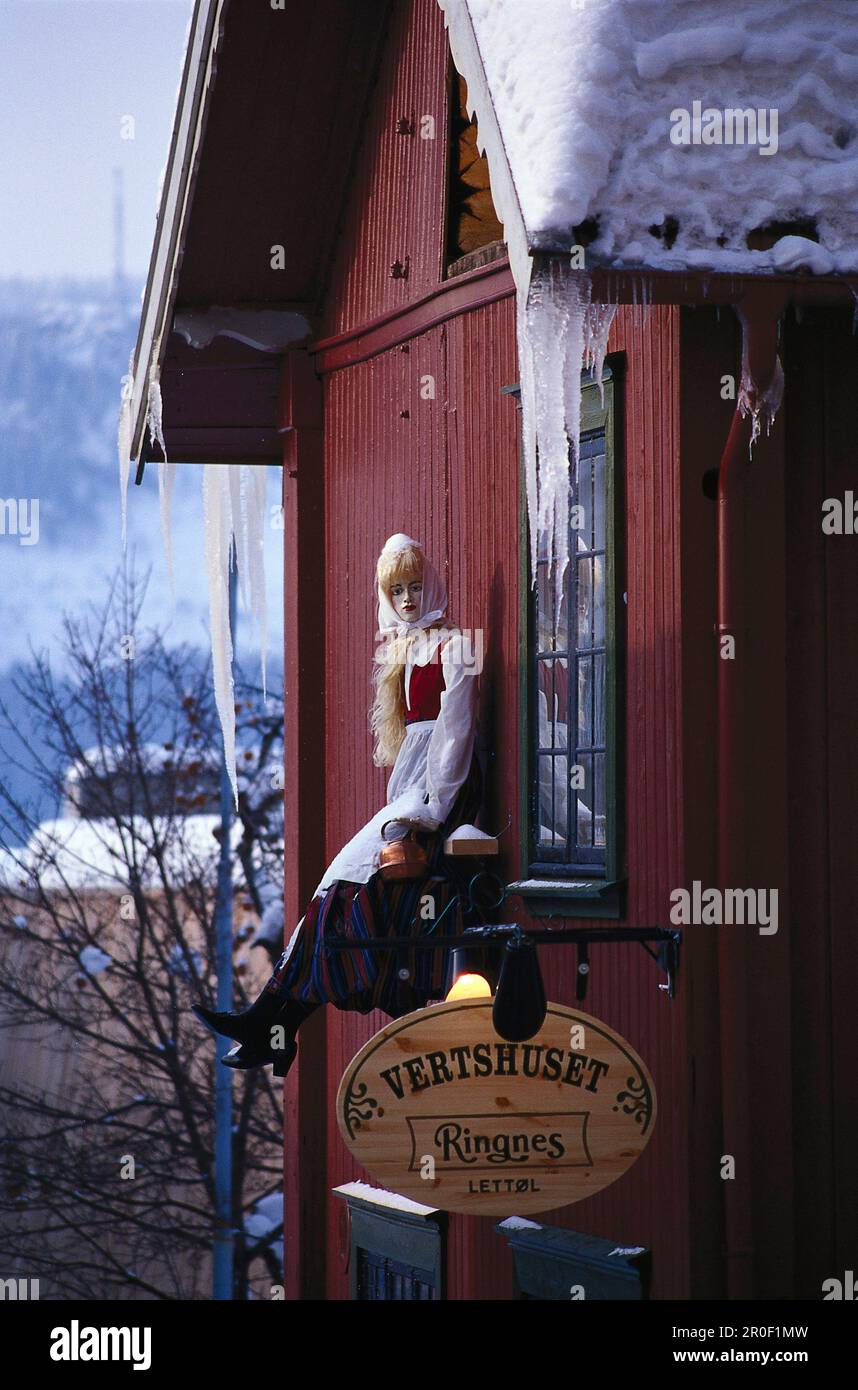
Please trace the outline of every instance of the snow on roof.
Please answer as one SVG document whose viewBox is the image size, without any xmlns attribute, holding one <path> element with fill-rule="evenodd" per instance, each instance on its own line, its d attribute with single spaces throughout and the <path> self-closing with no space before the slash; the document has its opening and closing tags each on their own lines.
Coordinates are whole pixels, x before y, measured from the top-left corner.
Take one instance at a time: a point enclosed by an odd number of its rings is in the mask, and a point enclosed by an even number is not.
<svg viewBox="0 0 858 1390">
<path fill-rule="evenodd" d="M 568 249 L 577 241 L 574 229 L 593 219 L 598 233 L 586 251 L 587 264 L 671 271 L 690 268 L 747 273 L 805 268 L 816 274 L 858 271 L 858 121 L 858 5 L 831 0 L 461 0 L 438 0 L 447 20 L 454 62 L 467 83 L 469 107 L 475 113 L 519 291 L 530 276 L 516 239 L 533 249 Z M 774 223 L 809 224 L 768 249 L 748 249 L 747 233 Z"/>
<path fill-rule="evenodd" d="M 140 763 L 148 772 L 153 773 L 167 769 L 172 770 L 192 762 L 215 768 L 220 767 L 220 751 L 213 748 L 187 749 L 177 750 L 171 745 L 146 742 L 139 746 Z M 66 783 L 73 783 L 93 775 L 101 776 L 135 767 L 127 746 L 123 745 L 108 746 L 96 745 L 84 751 L 81 758 L 67 766 L 65 777 Z"/>
<path fill-rule="evenodd" d="M 97 819 L 87 820 L 66 817 L 43 822 L 23 848 L 3 852 L 0 858 L 0 886 L 21 890 L 36 872 L 44 891 L 60 891 L 66 888 L 128 892 L 127 853 L 121 841 L 130 839 L 126 830 L 123 837 L 114 821 Z M 176 818 L 135 819 L 138 860 L 141 856 L 140 844 L 151 843 L 153 828 L 163 846 L 165 869 L 174 886 L 198 876 L 212 885 L 216 879 L 220 845 L 213 832 L 220 827 L 219 815 L 199 815 Z M 157 888 L 162 881 L 153 855 L 150 867 L 142 866 L 143 887 Z M 236 844 L 243 832 L 240 822 L 233 822 L 232 839 Z M 234 866 L 234 876 L 240 879 L 240 866 Z"/>
</svg>

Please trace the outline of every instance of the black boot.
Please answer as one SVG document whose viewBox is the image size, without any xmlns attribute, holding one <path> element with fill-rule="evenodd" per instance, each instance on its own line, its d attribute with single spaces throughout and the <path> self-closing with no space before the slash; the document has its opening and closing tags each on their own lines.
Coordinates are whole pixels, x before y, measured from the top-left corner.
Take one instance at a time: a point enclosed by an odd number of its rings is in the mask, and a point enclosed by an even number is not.
<svg viewBox="0 0 858 1390">
<path fill-rule="evenodd" d="M 249 1044 L 257 1049 L 264 1049 L 269 1043 L 270 1030 L 287 1001 L 264 989 L 251 1006 L 242 1012 L 212 1010 L 200 1005 L 193 1005 L 193 1012 L 215 1033 L 228 1037 L 242 1044 Z"/>
<path fill-rule="evenodd" d="M 295 1035 L 300 1025 L 322 1005 L 315 1003 L 306 1003 L 290 999 L 280 1000 L 280 1011 L 275 1022 L 269 1025 L 268 1033 L 264 1038 L 244 1043 L 220 1059 L 222 1064 L 235 1070 L 247 1070 L 273 1063 L 273 1075 L 280 1077 L 286 1076 L 297 1054 Z M 279 1026 L 284 1029 L 284 1038 L 281 1044 L 279 1037 L 275 1040 L 272 1035 Z"/>
<path fill-rule="evenodd" d="M 293 1039 L 287 1041 L 284 1047 L 279 1049 L 259 1049 L 249 1044 L 241 1045 L 224 1056 L 221 1061 L 224 1066 L 237 1070 L 248 1070 L 273 1063 L 273 1074 L 278 1077 L 285 1077 L 297 1055 L 297 1042 Z"/>
</svg>

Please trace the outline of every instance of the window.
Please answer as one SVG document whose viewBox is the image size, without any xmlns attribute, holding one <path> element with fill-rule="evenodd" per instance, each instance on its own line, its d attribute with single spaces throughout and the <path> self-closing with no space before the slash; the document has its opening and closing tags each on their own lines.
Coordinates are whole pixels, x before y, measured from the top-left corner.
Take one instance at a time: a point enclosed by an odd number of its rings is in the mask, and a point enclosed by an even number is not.
<svg viewBox="0 0 858 1390">
<path fill-rule="evenodd" d="M 649 1298 L 652 1264 L 652 1252 L 626 1238 L 614 1241 L 542 1224 L 518 1226 L 503 1221 L 494 1227 L 495 1232 L 506 1236 L 514 1261 L 514 1299 L 519 1300 L 562 1301 L 568 1304 L 572 1300 L 644 1301 Z"/>
<path fill-rule="evenodd" d="M 555 570 L 544 553 L 537 557 L 537 584 L 531 589 L 526 537 L 523 573 L 525 603 L 526 659 L 522 662 L 523 704 L 527 712 L 524 763 L 523 857 L 528 877 L 515 887 L 533 900 L 530 908 L 568 915 L 621 916 L 621 805 L 619 771 L 621 631 L 624 626 L 624 607 L 619 578 L 617 503 L 620 474 L 617 458 L 618 363 L 603 373 L 604 405 L 596 381 L 583 378 L 580 457 L 570 485 L 569 563 L 564 580 L 559 617 L 555 627 Z M 574 907 L 557 900 L 576 898 Z"/>
<path fill-rule="evenodd" d="M 348 1183 L 333 1189 L 335 1195 L 344 1199 L 348 1204 L 350 1296 L 355 1301 L 436 1301 L 444 1299 L 446 1213 L 360 1183 Z"/>
<path fill-rule="evenodd" d="M 450 65 L 450 92 L 449 173 L 448 178 L 446 272 L 448 276 L 459 274 L 505 255 L 507 250 L 503 240 L 503 228 L 498 219 L 491 193 L 486 155 L 480 155 L 477 144 L 477 121 L 468 117 L 466 104 L 467 90 L 465 82 Z"/>
<path fill-rule="evenodd" d="M 439 1298 L 438 1287 L 432 1272 L 419 1269 L 376 1252 L 358 1247 L 357 1254 L 356 1289 L 354 1296 L 357 1301 L 435 1301 Z"/>
</svg>

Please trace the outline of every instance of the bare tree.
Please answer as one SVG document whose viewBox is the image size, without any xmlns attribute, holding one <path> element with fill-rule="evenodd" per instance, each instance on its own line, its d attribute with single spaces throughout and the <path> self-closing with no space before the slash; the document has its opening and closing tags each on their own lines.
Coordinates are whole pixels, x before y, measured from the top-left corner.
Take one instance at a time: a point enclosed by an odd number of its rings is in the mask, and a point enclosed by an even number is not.
<svg viewBox="0 0 858 1390">
<path fill-rule="evenodd" d="M 0 706 L 0 752 L 5 766 L 24 769 L 38 786 L 38 810 L 0 788 L 0 1023 L 4 1042 L 0 1076 L 0 1275 L 40 1277 L 42 1297 L 179 1299 L 208 1296 L 214 1203 L 214 1045 L 188 1008 L 214 995 L 214 903 L 220 827 L 217 798 L 220 742 L 207 665 L 193 648 L 170 649 L 158 631 L 140 629 L 141 589 L 132 579 L 115 580 L 103 608 L 82 621 L 64 620 L 64 668 L 61 676 L 39 655 L 16 683 L 29 708 L 32 726 L 23 729 Z M 236 906 L 254 915 L 236 928 L 235 1007 L 243 1007 L 257 990 L 265 956 L 248 952 L 261 913 L 277 906 L 282 860 L 282 708 L 248 688 L 238 695 L 239 811 L 236 820 Z M 279 1084 L 261 1069 L 236 1075 L 232 1155 L 235 1297 L 266 1296 L 279 1281 L 282 1221 L 273 1216 L 281 1186 L 282 1120 Z"/>
</svg>

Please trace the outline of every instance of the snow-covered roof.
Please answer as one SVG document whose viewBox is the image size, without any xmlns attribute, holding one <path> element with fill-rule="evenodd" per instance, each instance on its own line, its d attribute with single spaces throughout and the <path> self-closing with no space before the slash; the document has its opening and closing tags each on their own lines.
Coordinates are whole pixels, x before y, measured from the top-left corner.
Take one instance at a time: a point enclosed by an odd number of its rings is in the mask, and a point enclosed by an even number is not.
<svg viewBox="0 0 858 1390">
<path fill-rule="evenodd" d="M 116 824 L 109 820 L 88 820 L 66 817 L 43 822 L 24 847 L 0 853 L 0 888 L 22 891 L 35 872 L 44 891 L 60 891 L 67 887 L 76 889 L 128 891 L 127 848 L 123 849 L 123 838 L 128 842 L 128 833 L 121 834 Z M 220 845 L 213 832 L 221 826 L 219 815 L 195 815 L 168 820 L 136 818 L 134 831 L 139 861 L 140 846 L 152 842 L 153 830 L 162 844 L 165 869 L 172 883 L 178 885 L 198 876 L 211 885 L 216 881 Z M 154 856 L 142 872 L 143 887 L 157 888 L 162 880 Z M 240 822 L 232 823 L 232 842 L 236 845 L 243 831 Z M 240 866 L 234 865 L 234 878 L 240 880 Z"/>
<path fill-rule="evenodd" d="M 519 291 L 530 276 L 521 249 L 567 250 L 578 241 L 574 229 L 594 222 L 597 236 L 586 249 L 586 266 L 758 273 L 806 268 L 817 275 L 858 271 L 858 5 L 835 0 L 438 0 L 447 20 L 454 62 L 467 83 L 469 109 L 476 117 Z M 783 223 L 808 225 L 767 249 L 749 249 L 748 232 Z"/>
<path fill-rule="evenodd" d="M 221 757 L 219 750 L 210 748 L 176 750 L 174 746 L 162 743 L 146 742 L 139 746 L 139 755 L 142 766 L 150 773 L 182 767 L 192 762 L 214 769 L 219 768 Z M 68 766 L 65 775 L 66 783 L 74 783 L 91 776 L 103 776 L 131 768 L 133 764 L 127 747 L 123 745 L 110 746 L 96 745 L 84 751 L 81 758 Z"/>
</svg>

